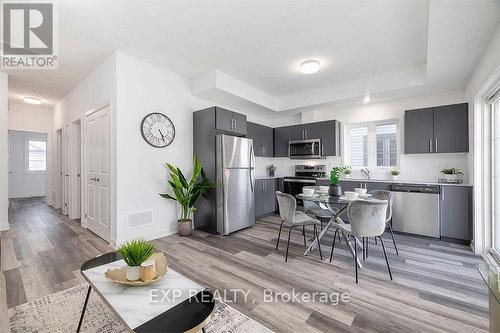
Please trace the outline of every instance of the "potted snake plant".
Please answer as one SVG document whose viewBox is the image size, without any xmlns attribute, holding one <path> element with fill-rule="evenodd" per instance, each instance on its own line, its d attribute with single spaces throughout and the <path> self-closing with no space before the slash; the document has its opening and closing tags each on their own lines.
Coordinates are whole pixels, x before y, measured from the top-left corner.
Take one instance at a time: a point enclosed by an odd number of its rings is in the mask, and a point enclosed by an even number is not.
<svg viewBox="0 0 500 333">
<path fill-rule="evenodd" d="M 169 175 L 171 179 L 169 183 L 173 191 L 173 195 L 166 193 L 159 194 L 164 198 L 176 201 L 180 204 L 180 217 L 177 224 L 178 232 L 179 236 L 190 236 L 192 229 L 192 215 L 196 209 L 195 204 L 202 194 L 207 190 L 215 187 L 215 185 L 206 178 L 202 177 L 201 181 L 198 181 L 202 172 L 202 162 L 194 155 L 193 164 L 193 173 L 190 180 L 188 181 L 180 169 L 173 166 L 168 163 L 166 165 L 169 170 Z"/>
</svg>

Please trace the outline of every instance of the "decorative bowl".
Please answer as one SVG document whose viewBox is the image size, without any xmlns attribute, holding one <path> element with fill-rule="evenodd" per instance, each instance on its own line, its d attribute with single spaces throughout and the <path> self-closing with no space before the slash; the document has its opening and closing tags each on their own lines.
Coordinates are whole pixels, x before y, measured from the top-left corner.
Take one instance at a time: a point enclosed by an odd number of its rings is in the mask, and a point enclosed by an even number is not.
<svg viewBox="0 0 500 333">
<path fill-rule="evenodd" d="M 302 189 L 303 194 L 307 196 L 310 196 L 314 194 L 315 190 L 313 189 Z"/>
<path fill-rule="evenodd" d="M 359 194 L 360 193 L 349 191 L 345 191 L 345 193 L 344 194 L 347 200 L 354 200 L 358 198 Z"/>
<path fill-rule="evenodd" d="M 131 281 L 127 280 L 127 266 L 122 267 L 113 269 L 108 269 L 105 273 L 106 278 L 113 282 L 129 286 L 143 286 L 148 285 L 155 282 L 159 280 L 165 276 L 167 272 L 167 260 L 163 252 L 159 252 L 152 255 L 148 260 L 156 260 L 157 277 L 155 279 L 147 281 L 138 280 L 136 281 Z"/>
<path fill-rule="evenodd" d="M 365 195 L 367 193 L 367 189 L 363 188 L 357 188 L 353 189 L 356 190 L 354 191 L 360 195 Z"/>
</svg>

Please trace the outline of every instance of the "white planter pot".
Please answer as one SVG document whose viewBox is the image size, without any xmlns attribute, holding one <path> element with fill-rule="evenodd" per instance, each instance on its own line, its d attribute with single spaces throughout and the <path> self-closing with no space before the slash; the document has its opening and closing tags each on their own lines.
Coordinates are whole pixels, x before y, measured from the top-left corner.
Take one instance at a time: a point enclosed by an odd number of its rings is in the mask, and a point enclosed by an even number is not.
<svg viewBox="0 0 500 333">
<path fill-rule="evenodd" d="M 391 176 L 392 180 L 396 181 L 399 180 L 399 174 L 398 176 L 392 175 Z"/>
<path fill-rule="evenodd" d="M 351 174 L 344 174 L 344 178 L 349 179 L 351 176 Z"/>
<path fill-rule="evenodd" d="M 126 276 L 127 280 L 131 281 L 135 281 L 140 279 L 140 266 L 127 266 Z"/>
<path fill-rule="evenodd" d="M 448 181 L 456 181 L 458 179 L 458 175 L 456 174 L 445 174 L 445 179 Z"/>
</svg>

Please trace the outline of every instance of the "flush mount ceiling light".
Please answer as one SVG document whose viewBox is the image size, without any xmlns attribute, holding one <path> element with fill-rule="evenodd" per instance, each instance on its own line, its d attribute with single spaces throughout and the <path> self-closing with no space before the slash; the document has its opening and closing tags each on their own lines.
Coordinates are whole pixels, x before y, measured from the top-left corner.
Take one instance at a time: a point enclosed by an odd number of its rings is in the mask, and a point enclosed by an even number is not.
<svg viewBox="0 0 500 333">
<path fill-rule="evenodd" d="M 301 63 L 299 69 L 302 74 L 312 74 L 318 72 L 320 68 L 320 62 L 316 60 L 308 60 Z"/>
<path fill-rule="evenodd" d="M 38 105 L 42 104 L 42 100 L 40 98 L 32 97 L 31 97 L 28 96 L 23 98 L 24 102 L 26 103 Z"/>
<path fill-rule="evenodd" d="M 366 103 L 370 102 L 370 96 L 368 95 L 366 95 L 363 100 L 364 103 Z"/>
</svg>

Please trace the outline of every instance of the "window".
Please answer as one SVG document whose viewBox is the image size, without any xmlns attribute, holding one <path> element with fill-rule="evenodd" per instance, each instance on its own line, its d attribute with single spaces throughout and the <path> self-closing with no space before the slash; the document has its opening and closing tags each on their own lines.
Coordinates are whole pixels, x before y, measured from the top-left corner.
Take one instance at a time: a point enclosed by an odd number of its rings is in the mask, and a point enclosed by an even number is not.
<svg viewBox="0 0 500 333">
<path fill-rule="evenodd" d="M 351 128 L 349 131 L 349 142 L 350 162 L 351 167 L 364 167 L 368 166 L 368 127 L 361 127 L 357 128 Z"/>
<path fill-rule="evenodd" d="M 28 156 L 27 160 L 28 172 L 41 172 L 46 171 L 46 141 L 40 141 L 28 140 Z"/>
<path fill-rule="evenodd" d="M 375 122 L 346 125 L 346 141 L 347 145 L 346 150 L 345 164 L 357 169 L 366 168 L 384 168 L 397 167 L 399 162 L 399 153 L 398 149 L 399 139 L 399 127 L 398 120 L 391 120 L 393 121 Z"/>
<path fill-rule="evenodd" d="M 388 124 L 386 125 L 376 125 L 376 141 L 377 167 L 382 167 L 397 166 L 397 124 Z"/>
</svg>

